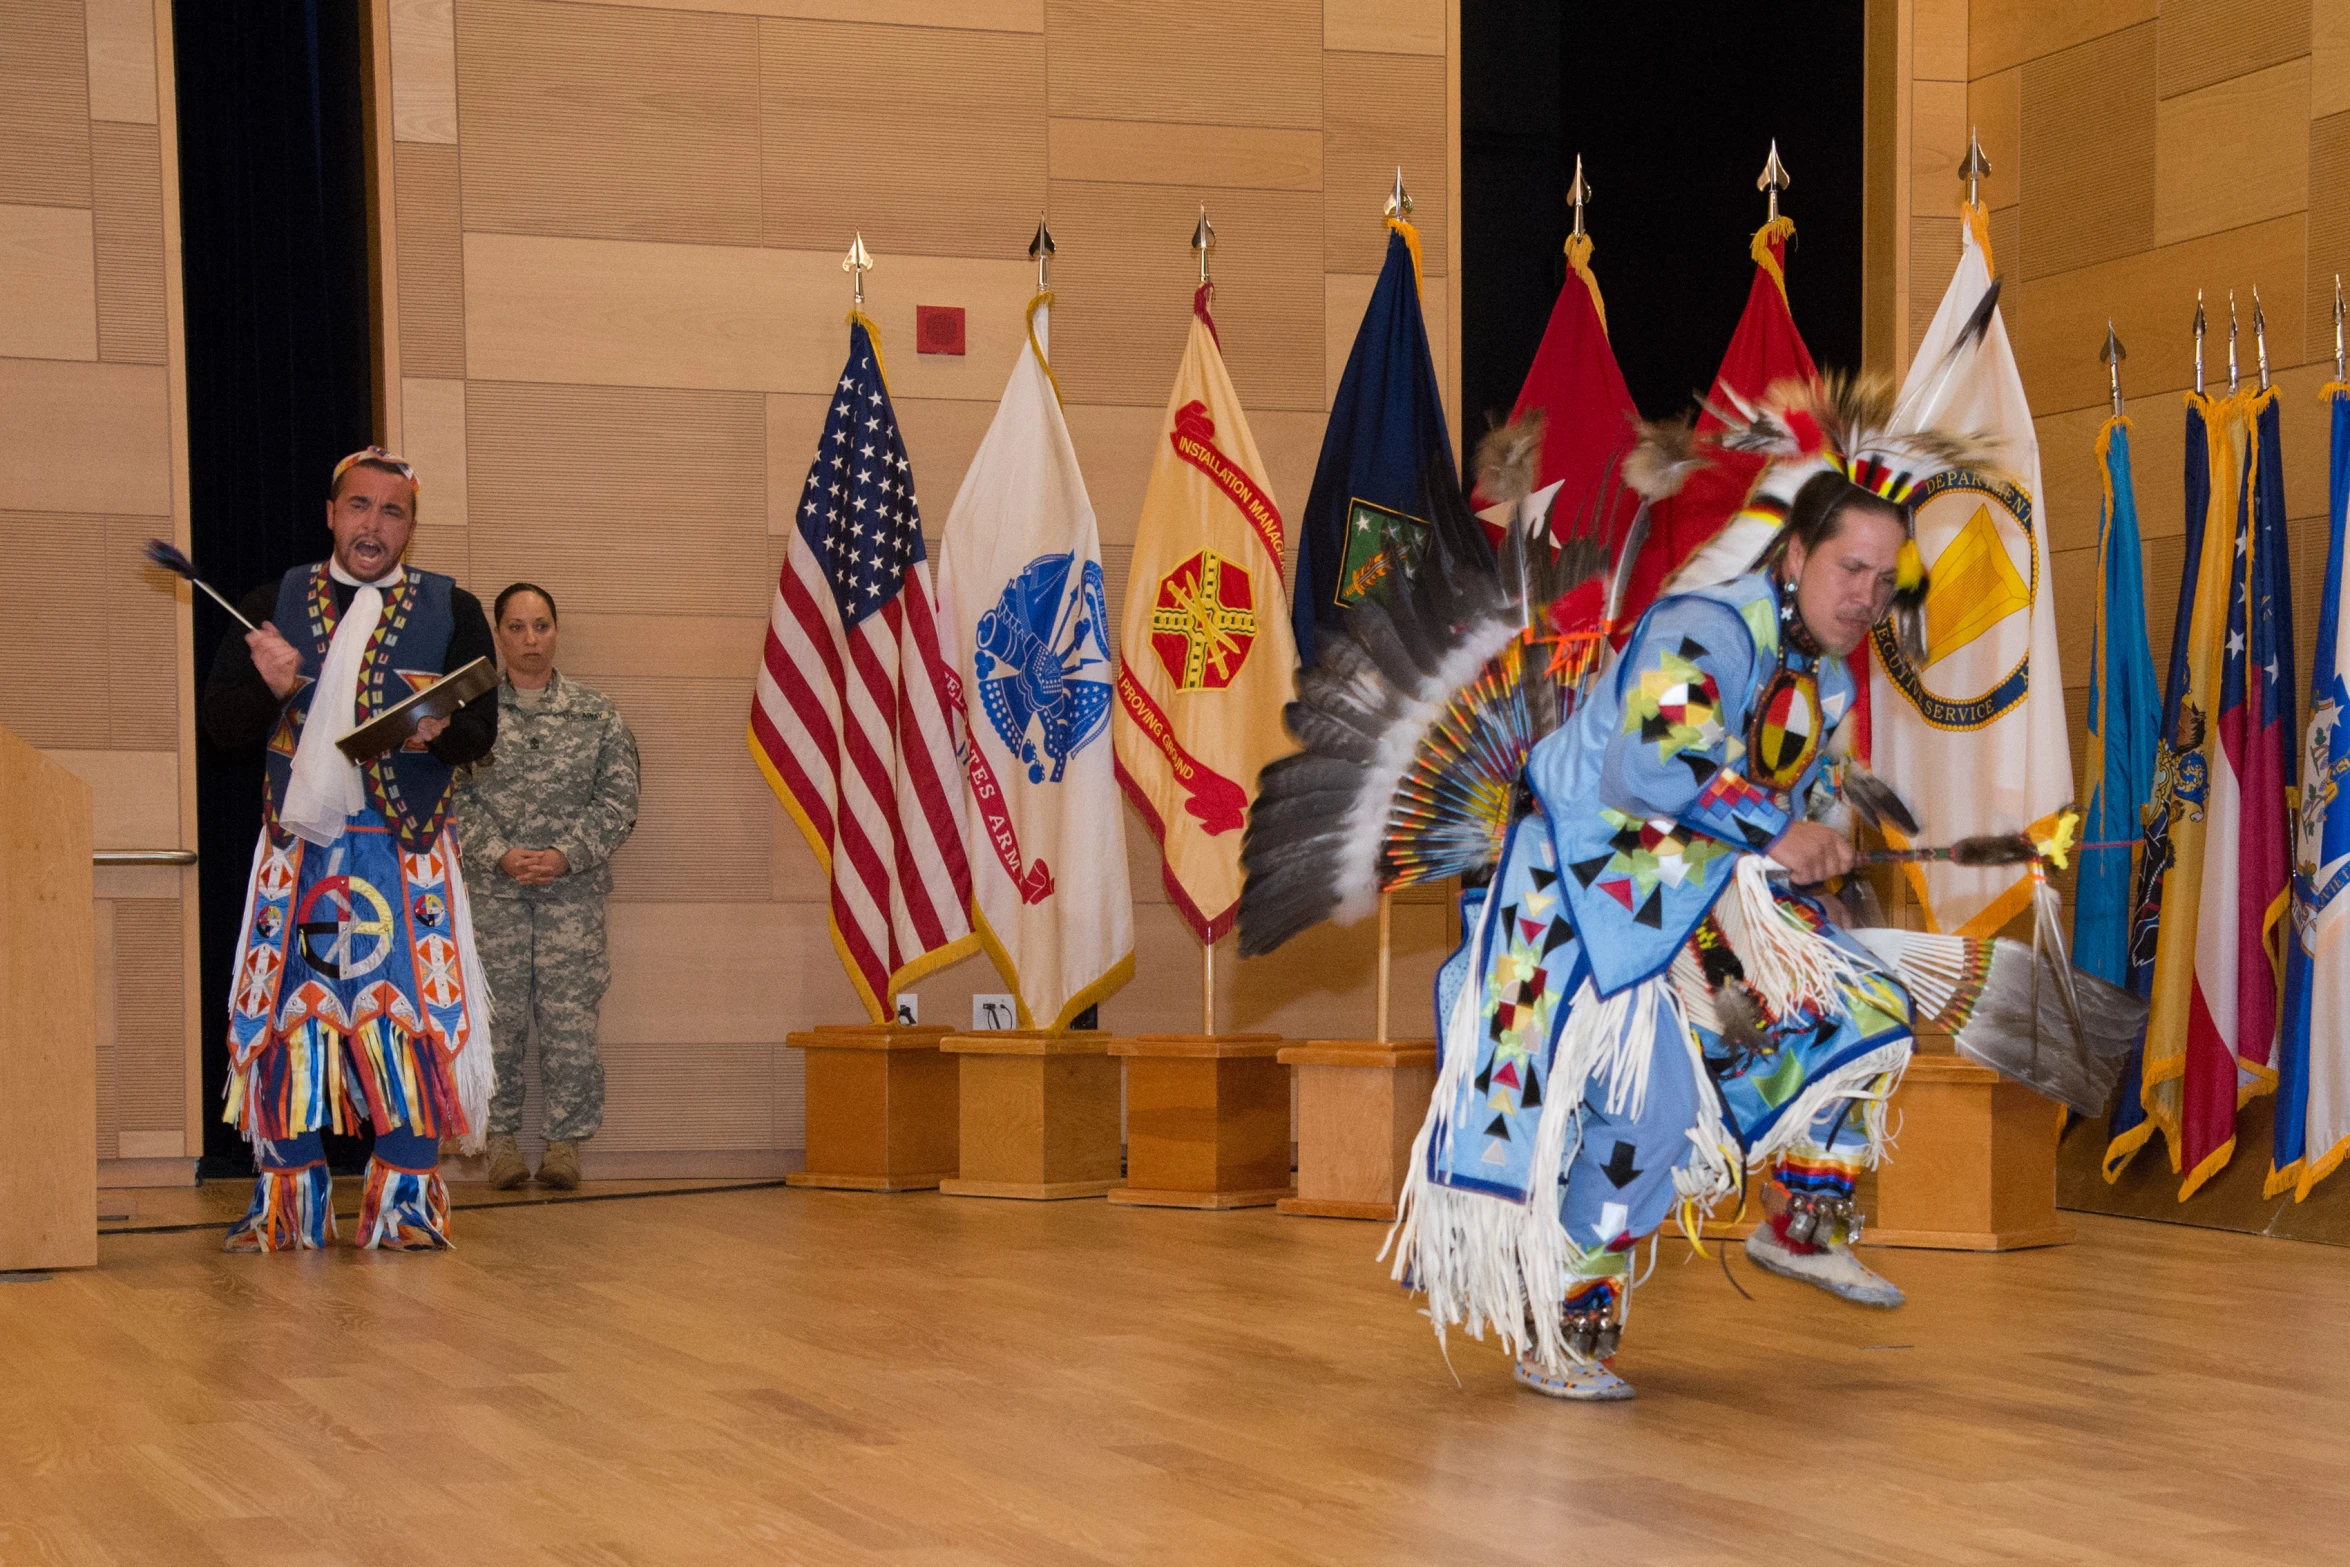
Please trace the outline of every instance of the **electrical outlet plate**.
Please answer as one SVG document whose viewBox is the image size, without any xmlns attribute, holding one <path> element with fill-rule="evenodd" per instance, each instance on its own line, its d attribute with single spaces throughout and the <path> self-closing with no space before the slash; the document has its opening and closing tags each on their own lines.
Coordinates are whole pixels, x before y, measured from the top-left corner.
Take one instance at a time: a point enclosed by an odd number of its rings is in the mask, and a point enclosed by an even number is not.
<svg viewBox="0 0 2350 1567">
<path fill-rule="evenodd" d="M 972 998 L 972 1031 L 994 1031 L 1015 1029 L 1018 1025 L 1018 1011 L 1016 997 L 1007 993 L 974 994 Z"/>
<path fill-rule="evenodd" d="M 895 999 L 897 1011 L 896 1021 L 899 1026 L 917 1026 L 920 1021 L 919 993 L 899 993 Z"/>
</svg>

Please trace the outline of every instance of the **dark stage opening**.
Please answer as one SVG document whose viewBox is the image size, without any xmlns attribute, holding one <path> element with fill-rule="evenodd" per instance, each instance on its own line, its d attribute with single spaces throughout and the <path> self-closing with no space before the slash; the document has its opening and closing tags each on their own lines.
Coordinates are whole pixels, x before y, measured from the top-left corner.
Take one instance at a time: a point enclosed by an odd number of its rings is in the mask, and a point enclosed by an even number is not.
<svg viewBox="0 0 2350 1567">
<path fill-rule="evenodd" d="M 323 500 L 333 462 L 371 439 L 370 321 L 360 7 L 339 0 L 181 0 L 175 7 L 193 557 L 214 584 L 233 597 L 327 551 Z M 218 1120 L 226 1067 L 229 972 L 261 815 L 261 752 L 222 753 L 199 735 L 197 761 L 203 1075 L 208 1105 L 203 1172 L 250 1171 L 252 1157 L 235 1130 Z M 202 594 L 194 598 L 195 669 L 199 693 L 221 639 L 236 623 Z M 339 1164 L 366 1145 L 329 1138 Z"/>
<path fill-rule="evenodd" d="M 1678 412 L 1709 387 L 1754 275 L 1747 244 L 1767 215 L 1756 181 L 1774 137 L 1793 183 L 1781 203 L 1799 231 L 1786 273 L 1794 319 L 1821 368 L 1857 368 L 1861 355 L 1865 0 L 1808 0 L 1773 8 L 1559 5 L 1556 0 L 1466 0 L 1462 10 L 1463 428 L 1470 443 L 1513 405 L 1565 273 L 1566 193 L 1578 153 L 1594 193 L 1585 213 L 1614 350 L 1640 412 L 1654 418 Z"/>
</svg>

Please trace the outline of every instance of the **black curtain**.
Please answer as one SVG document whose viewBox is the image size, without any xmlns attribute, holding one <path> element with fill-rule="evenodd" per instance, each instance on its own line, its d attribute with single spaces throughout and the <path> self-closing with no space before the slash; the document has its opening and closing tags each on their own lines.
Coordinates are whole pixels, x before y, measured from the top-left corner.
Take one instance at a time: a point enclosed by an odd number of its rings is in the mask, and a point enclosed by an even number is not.
<svg viewBox="0 0 2350 1567">
<path fill-rule="evenodd" d="M 1781 205 L 1798 226 L 1797 251 L 1787 267 L 1795 323 L 1822 367 L 1858 367 L 1862 340 L 1864 0 L 1793 0 L 1775 7 L 1560 6 L 1556 0 L 1465 0 L 1462 25 L 1463 421 L 1471 440 L 1513 403 L 1563 278 L 1564 190 L 1578 152 L 1595 193 L 1586 215 L 1615 352 L 1640 411 L 1654 418 L 1681 410 L 1708 387 L 1746 300 L 1753 270 L 1745 245 L 1767 211 L 1755 183 L 1774 137 L 1793 182 Z"/>
<path fill-rule="evenodd" d="M 332 463 L 371 439 L 370 336 L 360 9 L 347 0 L 178 0 L 174 7 L 194 560 L 232 598 L 328 551 L 323 502 Z M 250 1151 L 218 1117 L 226 1066 L 226 1003 L 237 928 L 260 817 L 261 753 L 222 753 L 198 738 L 203 1078 L 211 1104 L 204 1147 L 207 1174 L 250 1169 Z M 219 642 L 235 623 L 201 594 L 195 598 L 195 660 L 199 692 Z M 365 1145 L 338 1147 L 340 1164 Z"/>
</svg>

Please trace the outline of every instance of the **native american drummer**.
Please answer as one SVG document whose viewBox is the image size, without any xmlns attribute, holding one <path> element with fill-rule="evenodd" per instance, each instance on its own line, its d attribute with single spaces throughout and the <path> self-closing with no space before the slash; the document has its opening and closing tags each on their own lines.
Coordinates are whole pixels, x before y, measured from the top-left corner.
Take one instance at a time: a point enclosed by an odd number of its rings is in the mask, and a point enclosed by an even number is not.
<svg viewBox="0 0 2350 1567">
<path fill-rule="evenodd" d="M 478 1148 L 492 1088 L 487 989 L 473 944 L 465 886 L 445 812 L 454 770 L 491 750 L 498 717 L 494 689 L 444 718 L 420 718 L 404 746 L 356 764 L 335 743 L 365 720 L 495 649 L 480 603 L 446 577 L 401 564 L 419 504 L 415 472 L 401 459 L 371 446 L 335 466 L 326 509 L 334 553 L 246 596 L 241 612 L 260 629 L 224 640 L 208 678 L 203 711 L 208 735 L 226 749 L 266 743 L 264 812 L 233 969 L 226 1115 L 255 1146 L 258 1175 L 250 1211 L 228 1231 L 228 1251 L 320 1248 L 336 1233 L 322 1132 L 374 1127 L 356 1243 L 369 1248 L 424 1250 L 448 1245 L 448 1193 L 438 1170 L 440 1139 L 452 1136 Z"/>
</svg>

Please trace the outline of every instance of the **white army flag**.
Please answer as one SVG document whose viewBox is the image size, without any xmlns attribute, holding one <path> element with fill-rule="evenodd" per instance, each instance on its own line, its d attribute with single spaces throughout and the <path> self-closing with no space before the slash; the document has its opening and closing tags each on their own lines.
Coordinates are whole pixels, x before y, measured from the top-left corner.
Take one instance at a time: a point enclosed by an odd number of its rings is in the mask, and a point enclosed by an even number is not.
<svg viewBox="0 0 2350 1567">
<path fill-rule="evenodd" d="M 948 662 L 967 721 L 968 841 L 979 935 L 1017 999 L 1023 1028 L 1060 1028 L 1132 977 L 1133 938 L 1124 831 L 1110 733 L 1115 673 L 1097 527 L 1049 368 L 1047 299 L 1040 295 L 1029 307 L 1030 334 L 945 525 L 937 574 Z"/>
</svg>

